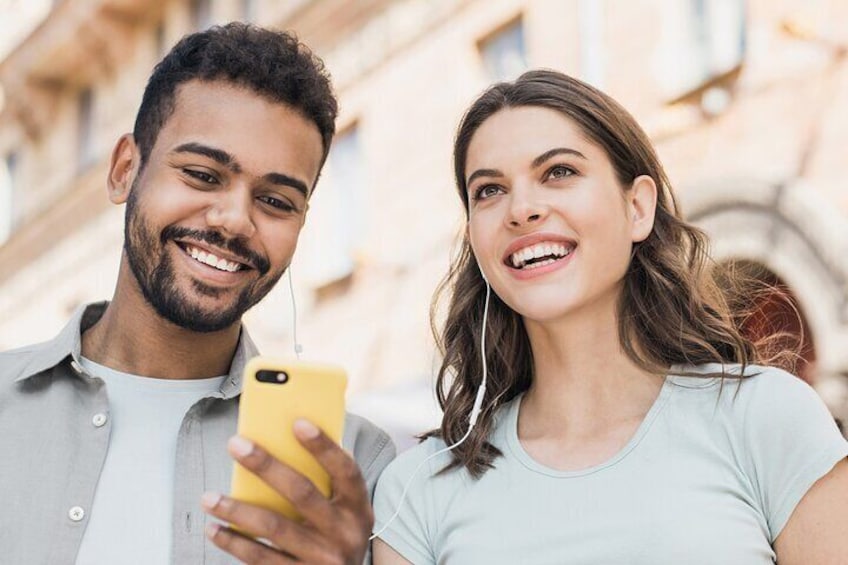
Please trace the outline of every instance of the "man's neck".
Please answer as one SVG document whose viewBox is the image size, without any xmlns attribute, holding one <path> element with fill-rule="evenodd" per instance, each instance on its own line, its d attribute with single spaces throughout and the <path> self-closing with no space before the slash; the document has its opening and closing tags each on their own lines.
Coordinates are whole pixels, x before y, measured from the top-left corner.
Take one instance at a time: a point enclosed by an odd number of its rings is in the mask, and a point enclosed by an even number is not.
<svg viewBox="0 0 848 565">
<path fill-rule="evenodd" d="M 118 293 L 98 321 L 82 334 L 82 355 L 90 360 L 118 371 L 143 376 L 168 379 L 195 379 L 219 376 L 228 372 L 238 344 L 240 329 L 239 322 L 221 331 L 205 333 L 195 332 L 178 326 L 159 316 L 144 299 L 134 300 Z"/>
</svg>

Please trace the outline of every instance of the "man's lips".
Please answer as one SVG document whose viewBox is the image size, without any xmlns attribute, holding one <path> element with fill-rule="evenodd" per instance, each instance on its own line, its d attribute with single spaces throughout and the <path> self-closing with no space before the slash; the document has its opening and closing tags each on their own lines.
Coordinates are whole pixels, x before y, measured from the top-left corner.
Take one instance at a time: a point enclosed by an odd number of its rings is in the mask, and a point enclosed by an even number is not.
<svg viewBox="0 0 848 565">
<path fill-rule="evenodd" d="M 187 254 L 199 262 L 218 269 L 231 272 L 256 268 L 248 258 L 237 256 L 215 247 L 191 241 L 181 240 L 175 240 L 175 243 Z"/>
<path fill-rule="evenodd" d="M 172 225 L 165 228 L 159 235 L 163 246 L 170 240 L 187 253 L 191 253 L 186 248 L 192 247 L 207 254 L 211 253 L 218 258 L 241 265 L 243 270 L 254 269 L 262 276 L 269 272 L 271 265 L 267 258 L 251 249 L 244 240 L 237 238 L 229 238 L 214 230 L 201 230 Z"/>
</svg>

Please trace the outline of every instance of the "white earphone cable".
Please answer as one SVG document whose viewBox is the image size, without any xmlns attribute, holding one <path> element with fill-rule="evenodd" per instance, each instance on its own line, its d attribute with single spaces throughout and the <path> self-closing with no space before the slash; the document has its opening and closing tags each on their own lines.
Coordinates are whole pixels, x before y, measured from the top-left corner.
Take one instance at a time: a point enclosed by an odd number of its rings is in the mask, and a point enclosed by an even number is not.
<svg viewBox="0 0 848 565">
<path fill-rule="evenodd" d="M 486 391 L 487 381 L 486 336 L 486 332 L 491 288 L 484 276 L 486 284 L 486 295 L 481 332 L 481 356 L 483 369 L 481 383 L 478 388 L 475 399 L 469 419 L 469 426 L 463 437 L 453 444 L 434 452 L 419 463 L 406 483 L 403 490 L 395 512 L 381 528 L 370 536 L 369 541 L 373 540 L 383 533 L 397 517 L 401 510 L 413 480 L 424 465 L 432 459 L 461 445 L 470 435 L 476 423 L 480 413 Z"/>
<path fill-rule="evenodd" d="M 297 359 L 300 360 L 300 356 L 303 349 L 297 338 L 297 312 L 295 296 L 292 277 L 292 268 L 290 263 L 287 269 L 287 273 L 289 286 L 292 311 L 293 344 L 294 353 Z"/>
</svg>

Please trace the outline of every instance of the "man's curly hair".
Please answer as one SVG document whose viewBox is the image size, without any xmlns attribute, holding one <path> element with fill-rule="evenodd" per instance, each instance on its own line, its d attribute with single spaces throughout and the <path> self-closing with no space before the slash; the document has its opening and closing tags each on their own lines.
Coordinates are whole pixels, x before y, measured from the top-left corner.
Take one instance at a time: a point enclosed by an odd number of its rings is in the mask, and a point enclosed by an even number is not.
<svg viewBox="0 0 848 565">
<path fill-rule="evenodd" d="M 324 63 L 291 33 L 271 30 L 239 22 L 235 22 L 188 35 L 181 39 L 154 69 L 146 87 L 136 119 L 133 133 L 141 155 L 141 166 L 144 166 L 161 129 L 174 111 L 177 90 L 180 85 L 191 80 L 215 81 L 219 80 L 245 87 L 274 102 L 283 103 L 299 112 L 306 118 L 315 123 L 321 135 L 324 153 L 322 163 L 326 160 L 334 133 L 338 107 Z"/>
</svg>

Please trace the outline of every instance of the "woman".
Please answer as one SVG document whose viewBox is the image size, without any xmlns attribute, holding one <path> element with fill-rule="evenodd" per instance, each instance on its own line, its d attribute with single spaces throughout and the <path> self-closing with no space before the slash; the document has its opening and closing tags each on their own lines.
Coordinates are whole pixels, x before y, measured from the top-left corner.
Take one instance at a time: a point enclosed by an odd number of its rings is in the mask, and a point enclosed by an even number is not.
<svg viewBox="0 0 848 565">
<path fill-rule="evenodd" d="M 757 347 L 747 340 L 707 264 L 705 235 L 681 220 L 667 179 L 649 140 L 631 116 L 608 96 L 581 82 L 553 71 L 531 71 L 514 82 L 494 85 L 474 102 L 459 127 L 454 154 L 457 186 L 469 220 L 462 248 L 443 286 L 451 297 L 440 341 L 445 355 L 437 386 L 444 413 L 443 425 L 419 446 L 401 455 L 382 475 L 376 495 L 375 563 L 740 564 L 848 564 L 848 446 L 818 397 L 805 383 L 778 369 L 762 366 Z M 487 380 L 479 415 L 470 416 L 482 378 Z M 453 451 L 444 450 L 467 434 L 470 418 L 477 423 Z M 486 368 L 480 355 L 484 334 Z"/>
</svg>

